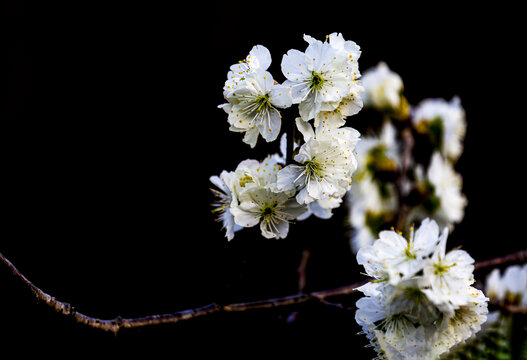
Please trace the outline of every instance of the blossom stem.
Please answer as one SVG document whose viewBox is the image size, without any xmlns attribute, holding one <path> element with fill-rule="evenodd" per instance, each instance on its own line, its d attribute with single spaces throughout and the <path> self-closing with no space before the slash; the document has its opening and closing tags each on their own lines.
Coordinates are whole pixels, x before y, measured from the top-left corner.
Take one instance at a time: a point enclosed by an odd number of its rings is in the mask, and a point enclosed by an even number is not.
<svg viewBox="0 0 527 360">
<path fill-rule="evenodd" d="M 285 160 L 286 162 L 285 166 L 292 164 L 293 164 L 293 155 L 295 138 L 295 134 L 296 126 L 294 121 L 293 121 L 288 122 L 286 121 L 283 123 L 288 124 L 286 132 L 287 136 L 286 149 L 286 156 Z"/>
<path fill-rule="evenodd" d="M 396 187 L 400 205 L 400 210 L 397 218 L 396 225 L 396 229 L 400 229 L 404 228 L 408 211 L 410 210 L 409 205 L 405 201 L 405 187 L 407 179 L 407 174 L 411 159 L 412 150 L 415 142 L 412 132 L 411 128 L 407 126 L 402 132 L 403 147 L 400 171 L 397 178 L 396 183 Z"/>
</svg>

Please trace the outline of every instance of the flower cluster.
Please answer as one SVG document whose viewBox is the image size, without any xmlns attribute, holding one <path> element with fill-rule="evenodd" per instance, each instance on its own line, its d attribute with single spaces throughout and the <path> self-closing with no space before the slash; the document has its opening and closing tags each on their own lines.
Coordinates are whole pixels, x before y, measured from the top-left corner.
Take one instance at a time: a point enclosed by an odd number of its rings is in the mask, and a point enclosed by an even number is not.
<svg viewBox="0 0 527 360">
<path fill-rule="evenodd" d="M 288 237 L 291 223 L 314 216 L 328 220 L 345 199 L 349 209 L 349 223 L 352 227 L 351 246 L 371 280 L 357 289 L 365 295 L 357 301 L 356 319 L 381 359 L 437 359 L 451 350 L 465 347 L 487 320 L 497 316 L 488 313 L 488 298 L 474 286 L 474 261 L 466 251 L 458 249 L 447 251 L 447 236 L 463 218 L 467 201 L 462 191 L 462 177 L 454 169 L 462 154 L 466 128 L 465 113 L 458 96 L 449 101 L 439 98 L 427 98 L 412 106 L 405 96 L 403 79 L 383 62 L 361 74 L 359 70 L 360 46 L 333 32 L 322 41 L 304 34 L 307 45 L 303 51 L 291 49 L 281 58 L 280 67 L 284 79 L 280 84 L 270 72 L 272 60 L 270 51 L 262 45 L 255 45 L 245 58 L 230 67 L 223 89 L 226 102 L 218 106 L 226 112 L 230 131 L 243 133 L 243 142 L 254 148 L 261 136 L 267 143 L 277 140 L 282 132 L 282 121 L 292 123 L 284 128 L 298 131 L 281 134 L 280 154 L 272 154 L 261 160 L 245 159 L 234 169 L 209 178 L 216 188 L 212 190 L 218 200 L 212 205 L 230 241 L 240 229 L 258 226 L 262 237 L 280 239 Z M 496 269 L 487 278 L 487 291 L 491 298 L 506 305 L 527 306 L 527 266 L 512 266 L 501 276 Z M 349 117 L 360 113 L 354 127 L 346 126 Z M 421 223 L 417 230 L 410 224 Z M 404 233 L 394 229 L 410 229 Z M 297 114 L 289 116 L 296 107 Z"/>
<path fill-rule="evenodd" d="M 386 63 L 381 63 L 375 67 L 366 71 L 361 80 L 364 91 L 363 95 L 365 107 L 375 114 L 380 114 L 383 120 L 377 135 L 364 136 L 356 149 L 359 160 L 358 168 L 355 174 L 357 185 L 352 188 L 348 197 L 350 210 L 349 220 L 353 229 L 351 243 L 355 253 L 363 246 L 370 245 L 380 231 L 392 228 L 405 228 L 428 217 L 433 218 L 441 227 L 448 226 L 451 230 L 455 224 L 462 221 L 467 201 L 462 192 L 462 177 L 455 170 L 455 165 L 462 153 L 466 127 L 465 114 L 459 99 L 455 97 L 449 102 L 442 99 L 425 99 L 415 106 L 410 105 L 403 94 L 404 87 L 401 77 L 389 69 Z M 410 131 L 414 140 L 409 152 L 405 154 L 403 130 Z M 402 200 L 407 210 L 402 223 L 399 210 L 403 205 Z"/>
<path fill-rule="evenodd" d="M 357 254 L 357 260 L 373 280 L 358 288 L 365 296 L 357 301 L 356 320 L 382 358 L 393 359 L 435 359 L 453 346 L 464 341 L 480 330 L 482 324 L 487 320 L 487 299 L 481 291 L 471 286 L 474 281 L 472 274 L 474 260 L 463 250 L 446 251 L 446 242 L 449 229 L 445 227 L 441 235 L 437 222 L 425 218 L 416 231 L 411 230 L 410 238 L 406 239 L 396 231 L 380 231 L 379 238 L 371 245 L 362 247 Z"/>
<path fill-rule="evenodd" d="M 298 114 L 295 123 L 304 140 L 303 144 L 294 142 L 297 148 L 294 154 L 286 154 L 286 146 L 282 145 L 282 154 L 269 156 L 262 161 L 252 160 L 243 160 L 233 172 L 224 171 L 218 176 L 209 178 L 218 189 L 213 191 L 218 199 L 214 209 L 226 230 L 226 236 L 230 240 L 234 237 L 234 233 L 242 228 L 259 225 L 263 236 L 267 238 L 286 238 L 291 220 L 302 220 L 312 215 L 322 218 L 332 217 L 332 210 L 340 205 L 344 196 L 351 187 L 352 176 L 358 165 L 354 149 L 360 139 L 360 132 L 350 127 L 345 127 L 346 118 L 359 112 L 362 108 L 361 87 L 357 81 L 360 76 L 358 65 L 361 50 L 354 42 L 345 40 L 341 34 L 333 33 L 322 42 L 305 34 L 304 39 L 308 45 L 305 51 L 290 50 L 282 57 L 281 68 L 286 80 L 280 85 L 267 70 L 272 62 L 269 50 L 261 45 L 254 46 L 247 57 L 230 68 L 224 88 L 224 98 L 228 102 L 219 106 L 227 113 L 231 131 L 244 133 L 243 141 L 252 147 L 256 146 L 259 136 L 270 142 L 277 139 L 281 129 L 282 115 L 281 110 L 298 104 Z"/>
</svg>

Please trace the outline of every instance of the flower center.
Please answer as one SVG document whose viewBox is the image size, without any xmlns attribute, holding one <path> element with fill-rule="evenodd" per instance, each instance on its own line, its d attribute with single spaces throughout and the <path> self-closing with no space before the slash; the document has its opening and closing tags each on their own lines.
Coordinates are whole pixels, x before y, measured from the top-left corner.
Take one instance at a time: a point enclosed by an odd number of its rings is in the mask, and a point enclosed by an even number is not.
<svg viewBox="0 0 527 360">
<path fill-rule="evenodd" d="M 436 275 L 440 275 L 445 272 L 449 270 L 448 269 L 456 265 L 456 263 L 455 263 L 451 265 L 444 265 L 441 263 L 436 263 L 432 266 L 434 266 L 434 274 Z"/>
<path fill-rule="evenodd" d="M 409 245 L 407 249 L 405 249 L 405 253 L 407 260 L 415 260 L 417 258 L 416 254 L 415 254 L 410 251 L 410 247 Z"/>
<path fill-rule="evenodd" d="M 325 82 L 325 80 L 322 74 L 312 71 L 310 81 L 310 89 L 316 90 L 320 90 L 324 84 Z"/>
<path fill-rule="evenodd" d="M 254 182 L 253 179 L 250 175 L 246 174 L 245 176 L 239 179 L 239 183 L 241 187 L 245 187 L 246 184 Z"/>
<path fill-rule="evenodd" d="M 267 109 L 268 109 L 272 107 L 268 94 L 264 94 L 266 95 L 260 95 L 256 98 L 255 102 L 257 106 L 256 112 L 260 112 Z"/>
<path fill-rule="evenodd" d="M 430 142 L 433 146 L 435 150 L 441 150 L 442 146 L 442 143 L 445 131 L 442 118 L 438 116 L 430 120 L 423 120 L 419 122 L 416 126 L 417 132 L 424 135 L 428 137 Z"/>
<path fill-rule="evenodd" d="M 322 177 L 322 172 L 321 174 L 322 166 L 315 158 L 314 158 L 305 162 L 304 161 L 305 170 L 307 174 L 308 177 L 314 176 L 318 178 Z"/>
<path fill-rule="evenodd" d="M 261 210 L 260 214 L 261 216 L 261 220 L 263 221 L 267 221 L 272 217 L 273 217 L 275 213 L 275 209 L 276 205 L 265 205 Z"/>
</svg>

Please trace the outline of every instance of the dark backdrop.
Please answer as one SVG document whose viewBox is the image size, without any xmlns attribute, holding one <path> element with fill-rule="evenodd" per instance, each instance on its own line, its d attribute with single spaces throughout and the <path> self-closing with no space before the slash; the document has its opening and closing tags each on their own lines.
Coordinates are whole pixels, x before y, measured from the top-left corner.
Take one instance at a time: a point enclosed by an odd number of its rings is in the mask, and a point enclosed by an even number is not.
<svg viewBox="0 0 527 360">
<path fill-rule="evenodd" d="M 518 9 L 465 7 L 439 2 L 425 7 L 344 2 L 264 2 L 251 4 L 239 1 L 185 4 L 109 2 L 75 2 L 34 5 L 20 1 L 5 4 L 4 41 L 8 63 L 2 80 L 9 90 L 2 100 L 3 217 L 0 250 L 31 280 L 45 291 L 76 306 L 79 311 L 101 318 L 131 317 L 182 310 L 214 302 L 227 303 L 294 294 L 297 286 L 296 270 L 303 248 L 310 248 L 307 291 L 335 287 L 363 279 L 349 247 L 345 225 L 346 209 L 341 206 L 330 221 L 311 220 L 294 225 L 286 241 L 264 240 L 257 229 L 243 230 L 229 244 L 210 210 L 209 176 L 233 169 L 244 158 L 260 159 L 277 149 L 277 143 L 267 145 L 261 140 L 254 151 L 241 141 L 241 135 L 229 132 L 225 114 L 216 106 L 222 103 L 222 88 L 229 65 L 245 57 L 254 44 L 266 45 L 274 59 L 270 70 L 277 81 L 284 81 L 279 64 L 287 49 L 305 49 L 304 33 L 320 39 L 334 31 L 360 44 L 363 52 L 359 62 L 362 72 L 382 60 L 403 77 L 406 96 L 413 105 L 426 97 L 460 98 L 467 114 L 468 127 L 464 153 L 457 167 L 464 177 L 464 191 L 469 201 L 464 222 L 450 235 L 449 246 L 462 245 L 477 259 L 485 259 L 524 247 L 524 142 L 525 75 Z M 78 325 L 35 302 L 27 291 L 0 267 L 0 329 L 10 334 L 4 344 L 24 339 L 28 345 L 17 347 L 22 354 L 35 349 L 58 355 L 62 343 L 73 344 L 78 351 L 102 351 L 102 344 L 131 349 L 160 348 L 176 355 L 189 348 L 196 354 L 241 355 L 251 358 L 262 352 L 281 354 L 278 344 L 297 354 L 319 350 L 328 355 L 343 350 L 364 359 L 372 356 L 350 312 L 311 305 L 301 308 L 295 323 L 286 323 L 292 309 L 212 316 L 175 325 L 121 332 L 117 337 Z"/>
</svg>

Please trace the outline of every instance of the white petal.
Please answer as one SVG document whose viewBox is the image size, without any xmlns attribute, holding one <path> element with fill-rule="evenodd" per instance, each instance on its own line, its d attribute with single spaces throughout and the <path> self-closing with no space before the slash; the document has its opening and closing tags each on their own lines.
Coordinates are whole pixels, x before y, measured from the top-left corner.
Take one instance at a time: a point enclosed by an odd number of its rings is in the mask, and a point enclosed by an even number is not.
<svg viewBox="0 0 527 360">
<path fill-rule="evenodd" d="M 268 142 L 274 141 L 278 136 L 280 132 L 281 126 L 281 121 L 280 114 L 276 109 L 271 109 L 265 114 L 268 116 L 263 116 L 263 118 L 258 125 L 259 131 L 263 138 Z"/>
<path fill-rule="evenodd" d="M 413 243 L 413 247 L 419 256 L 427 256 L 431 254 L 434 250 L 439 240 L 439 228 L 436 222 L 427 218 L 422 221 L 420 226 L 417 230 L 415 234 Z"/>
<path fill-rule="evenodd" d="M 304 53 L 294 49 L 291 49 L 283 56 L 281 64 L 281 68 L 284 75 L 287 79 L 293 81 L 298 81 L 295 79 L 301 79 L 305 77 L 310 73 L 306 66 L 305 61 L 305 55 Z"/>
<path fill-rule="evenodd" d="M 289 228 L 289 223 L 280 219 L 274 218 L 272 220 L 266 221 L 262 221 L 260 225 L 260 229 L 262 234 L 265 238 L 271 239 L 273 238 L 277 239 L 284 238 L 287 236 Z"/>
<path fill-rule="evenodd" d="M 286 215 L 286 220 L 292 220 L 300 216 L 306 212 L 307 211 L 307 207 L 302 204 L 298 203 L 295 198 L 291 198 L 286 201 L 283 205 L 283 210 L 285 217 Z"/>
<path fill-rule="evenodd" d="M 337 51 L 327 43 L 323 43 L 319 41 L 315 41 L 310 44 L 309 45 L 305 52 L 305 60 L 308 70 L 317 72 L 318 73 L 325 71 L 334 63 L 334 59 L 337 54 Z"/>
<path fill-rule="evenodd" d="M 345 124 L 345 120 L 340 112 L 332 111 L 320 111 L 315 118 L 314 124 L 317 129 L 317 134 L 324 134 L 326 131 L 339 128 Z"/>
<path fill-rule="evenodd" d="M 261 45 L 257 45 L 252 48 L 250 52 L 247 60 L 250 61 L 249 65 L 251 68 L 255 65 L 259 68 L 263 70 L 267 70 L 270 65 L 272 60 L 271 55 L 269 51 L 265 46 Z M 257 62 L 254 65 L 253 62 Z"/>
<path fill-rule="evenodd" d="M 289 165 L 279 171 L 277 175 L 277 187 L 279 190 L 288 191 L 296 188 L 297 185 L 303 184 L 304 180 L 304 176 L 300 176 L 304 169 L 302 167 L 295 165 Z"/>
<path fill-rule="evenodd" d="M 276 107 L 283 108 L 287 108 L 291 106 L 293 101 L 290 88 L 284 85 L 274 85 L 270 93 L 270 102 Z"/>
<path fill-rule="evenodd" d="M 302 117 L 297 117 L 295 120 L 296 126 L 299 131 L 303 136 L 305 142 L 307 142 L 309 139 L 314 138 L 314 133 L 313 129 L 309 123 L 301 118 Z"/>
<path fill-rule="evenodd" d="M 290 95 L 292 99 L 292 103 L 297 104 L 301 103 L 304 99 L 309 93 L 309 88 L 308 83 L 298 82 L 287 80 L 283 83 L 283 86 L 285 86 L 289 89 Z"/>
<path fill-rule="evenodd" d="M 257 225 L 259 222 L 259 217 L 256 212 L 252 213 L 250 211 L 242 209 L 243 208 L 238 207 L 234 207 L 230 209 L 231 213 L 234 217 L 234 220 L 237 225 L 244 227 L 251 227 Z"/>
<path fill-rule="evenodd" d="M 307 189 L 305 186 L 303 189 L 299 191 L 296 197 L 297 202 L 301 204 L 308 204 L 314 201 L 316 199 L 314 199 L 308 194 Z"/>
<path fill-rule="evenodd" d="M 257 127 L 253 127 L 248 130 L 247 130 L 243 139 L 243 142 L 248 144 L 253 148 L 255 147 L 257 142 L 259 131 Z"/>
<path fill-rule="evenodd" d="M 315 95 L 311 92 L 307 97 L 303 98 L 299 105 L 299 112 L 303 120 L 307 121 L 314 118 L 320 110 L 322 102 L 321 101 L 315 102 Z"/>
</svg>

